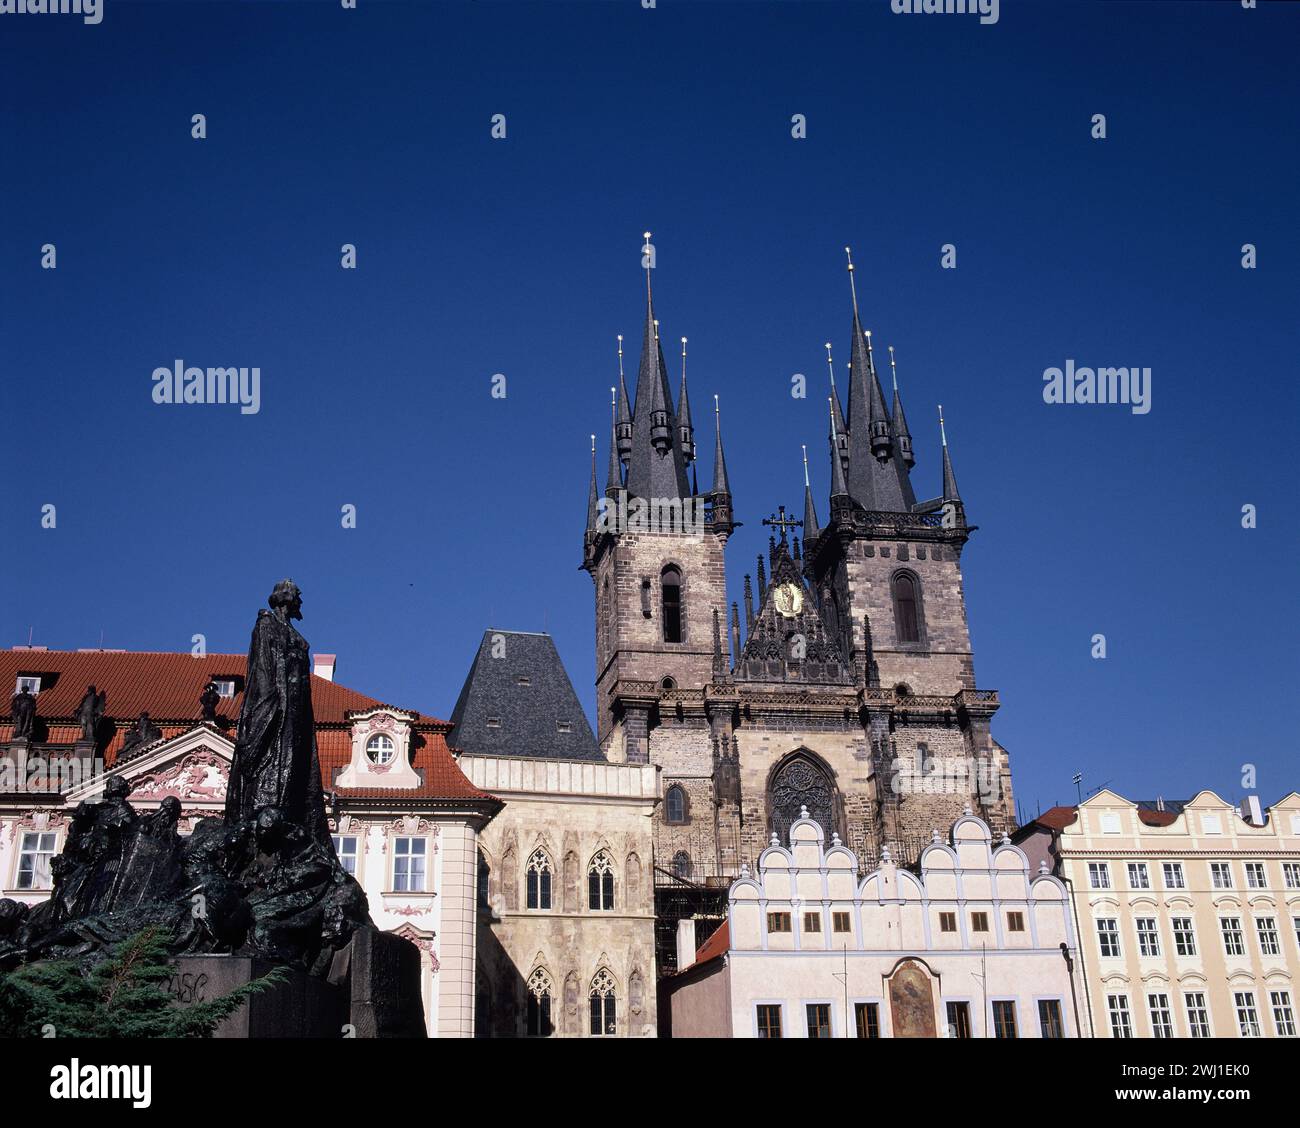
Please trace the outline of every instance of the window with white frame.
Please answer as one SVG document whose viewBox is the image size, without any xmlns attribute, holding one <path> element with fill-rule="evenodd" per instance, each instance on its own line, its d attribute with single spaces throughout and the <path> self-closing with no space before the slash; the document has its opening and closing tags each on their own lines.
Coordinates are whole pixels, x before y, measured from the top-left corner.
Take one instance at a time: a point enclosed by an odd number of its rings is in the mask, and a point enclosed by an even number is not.
<svg viewBox="0 0 1300 1128">
<path fill-rule="evenodd" d="M 1261 1032 L 1256 1007 L 1255 999 L 1253 991 L 1236 991 L 1234 995 L 1234 1005 L 1240 1037 L 1259 1037 Z"/>
<path fill-rule="evenodd" d="M 17 677 L 15 693 L 21 693 L 25 691 L 33 695 L 39 695 L 41 684 L 41 679 L 39 675 L 21 675 Z"/>
<path fill-rule="evenodd" d="M 1262 862 L 1246 862 L 1245 869 L 1248 887 L 1254 889 L 1263 889 L 1267 887 L 1265 867 Z"/>
<path fill-rule="evenodd" d="M 383 734 L 376 734 L 368 739 L 366 746 L 366 754 L 370 761 L 377 765 L 386 765 L 394 759 L 395 747 L 392 738 Z"/>
<path fill-rule="evenodd" d="M 1300 888 L 1300 863 L 1287 862 L 1283 864 L 1284 879 L 1286 887 L 1290 889 L 1295 889 Z"/>
<path fill-rule="evenodd" d="M 1165 885 L 1166 889 L 1182 889 L 1186 888 L 1183 867 L 1181 863 L 1165 862 L 1162 866 Z"/>
<path fill-rule="evenodd" d="M 215 678 L 211 680 L 219 697 L 224 698 L 234 698 L 237 688 L 235 679 L 229 678 Z"/>
<path fill-rule="evenodd" d="M 427 839 L 420 837 L 395 837 L 394 842 L 394 872 L 393 889 L 398 892 L 420 892 L 425 890 Z"/>
<path fill-rule="evenodd" d="M 1129 885 L 1131 889 L 1150 889 L 1149 869 L 1145 863 L 1127 863 Z"/>
<path fill-rule="evenodd" d="M 1172 1018 L 1168 995 L 1162 992 L 1153 992 L 1148 994 L 1148 1002 L 1153 1038 L 1173 1038 Z"/>
<path fill-rule="evenodd" d="M 353 835 L 332 835 L 332 840 L 336 854 L 343 868 L 349 875 L 356 876 L 357 870 L 358 846 L 358 837 Z"/>
<path fill-rule="evenodd" d="M 1191 917 L 1173 917 L 1172 922 L 1176 955 L 1181 956 L 1193 956 L 1197 954 L 1193 921 Z"/>
<path fill-rule="evenodd" d="M 1096 922 L 1097 932 L 1101 957 L 1120 957 L 1120 943 L 1118 927 L 1118 921 L 1114 918 L 1098 918 Z"/>
<path fill-rule="evenodd" d="M 1189 1036 L 1193 1038 L 1207 1038 L 1211 1037 L 1208 1010 L 1204 992 L 1194 991 L 1184 993 L 1184 999 L 1188 1024 Z"/>
<path fill-rule="evenodd" d="M 1280 954 L 1280 944 L 1275 918 L 1271 916 L 1262 916 L 1255 919 L 1261 954 L 1265 956 L 1276 956 Z"/>
<path fill-rule="evenodd" d="M 1111 884 L 1108 864 L 1102 862 L 1089 863 L 1089 884 L 1091 889 L 1111 889 Z"/>
<path fill-rule="evenodd" d="M 1272 990 L 1270 994 L 1270 1003 L 1276 1035 L 1280 1037 L 1295 1037 L 1297 1032 L 1289 991 L 1283 990 Z"/>
<path fill-rule="evenodd" d="M 1210 865 L 1211 870 L 1212 888 L 1217 889 L 1232 889 L 1233 885 L 1230 862 L 1215 862 Z"/>
<path fill-rule="evenodd" d="M 1133 1038 L 1132 1025 L 1127 996 L 1120 994 L 1111 994 L 1106 997 L 1111 1036 L 1115 1038 Z"/>
<path fill-rule="evenodd" d="M 1229 956 L 1240 956 L 1244 954 L 1243 936 L 1240 918 L 1236 917 L 1224 917 L 1220 919 L 1225 954 Z"/>
<path fill-rule="evenodd" d="M 1161 953 L 1157 919 L 1146 917 L 1135 918 L 1140 956 L 1151 957 L 1158 957 Z"/>
<path fill-rule="evenodd" d="M 51 864 L 56 852 L 57 833 L 40 832 L 30 833 L 24 832 L 21 837 L 16 886 L 18 890 L 49 890 L 53 886 Z"/>
</svg>

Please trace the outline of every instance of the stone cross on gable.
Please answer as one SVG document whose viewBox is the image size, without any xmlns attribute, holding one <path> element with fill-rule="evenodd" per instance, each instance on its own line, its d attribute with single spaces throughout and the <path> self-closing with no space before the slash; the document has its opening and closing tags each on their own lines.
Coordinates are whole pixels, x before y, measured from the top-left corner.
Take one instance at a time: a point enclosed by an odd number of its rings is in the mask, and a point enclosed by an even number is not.
<svg viewBox="0 0 1300 1128">
<path fill-rule="evenodd" d="M 762 519 L 762 525 L 779 528 L 781 540 L 786 540 L 786 528 L 802 527 L 803 521 L 787 518 L 785 509 L 783 505 L 778 508 L 778 515 Z"/>
</svg>

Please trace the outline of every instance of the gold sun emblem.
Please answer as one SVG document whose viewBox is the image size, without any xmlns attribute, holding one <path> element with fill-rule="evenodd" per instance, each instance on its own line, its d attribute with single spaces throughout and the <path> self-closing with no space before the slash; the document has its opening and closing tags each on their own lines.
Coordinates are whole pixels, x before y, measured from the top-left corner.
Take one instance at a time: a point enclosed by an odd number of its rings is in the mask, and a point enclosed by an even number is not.
<svg viewBox="0 0 1300 1128">
<path fill-rule="evenodd" d="M 786 582 L 775 587 L 773 594 L 774 605 L 780 614 L 786 618 L 792 618 L 798 615 L 802 608 L 803 596 L 801 587 L 793 582 Z"/>
</svg>

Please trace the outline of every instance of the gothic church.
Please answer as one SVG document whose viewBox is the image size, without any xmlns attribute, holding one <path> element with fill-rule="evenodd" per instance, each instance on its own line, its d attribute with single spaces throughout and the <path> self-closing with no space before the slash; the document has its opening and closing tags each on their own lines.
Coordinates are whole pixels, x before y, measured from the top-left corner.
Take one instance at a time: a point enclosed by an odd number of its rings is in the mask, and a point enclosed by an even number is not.
<svg viewBox="0 0 1300 1128">
<path fill-rule="evenodd" d="M 914 447 L 896 382 L 887 408 L 869 334 L 860 322 L 851 266 L 852 322 L 847 413 L 831 378 L 828 437 L 831 486 L 823 525 L 806 476 L 803 521 L 773 516 L 767 551 L 744 581 L 743 606 L 727 598 L 724 559 L 736 512 L 716 409 L 711 491 L 695 485 L 696 444 L 684 367 L 676 403 L 672 397 L 647 268 L 645 323 L 634 397 L 620 372 L 603 493 L 593 455 L 582 566 L 594 580 L 596 611 L 597 741 L 610 760 L 659 765 L 664 789 L 654 822 L 654 862 L 657 874 L 697 886 L 726 884 L 776 836 L 782 841 L 802 808 L 871 866 L 885 850 L 904 865 L 969 806 L 998 833 L 1015 827 L 1008 755 L 989 733 L 999 696 L 976 684 L 960 562 L 971 532 L 944 437 L 940 495 L 918 502 L 912 483 Z M 651 519 L 628 522 L 614 517 L 639 510 Z"/>
</svg>

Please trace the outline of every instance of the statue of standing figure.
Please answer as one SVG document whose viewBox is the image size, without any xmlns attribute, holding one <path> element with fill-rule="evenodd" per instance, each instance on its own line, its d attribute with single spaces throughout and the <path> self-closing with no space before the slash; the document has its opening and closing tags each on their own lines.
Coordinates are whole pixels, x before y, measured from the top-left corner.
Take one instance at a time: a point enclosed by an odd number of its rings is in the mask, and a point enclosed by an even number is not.
<svg viewBox="0 0 1300 1128">
<path fill-rule="evenodd" d="M 32 733 L 35 716 L 36 698 L 25 686 L 12 698 L 11 713 L 13 728 L 11 740 L 31 740 Z"/>
<path fill-rule="evenodd" d="M 77 709 L 75 716 L 82 729 L 81 741 L 93 741 L 97 739 L 98 729 L 104 713 L 106 694 L 96 692 L 96 686 L 92 684 L 88 688 Z"/>
<path fill-rule="evenodd" d="M 287 578 L 276 585 L 268 600 L 270 610 L 260 610 L 252 635 L 245 686 L 226 800 L 225 817 L 230 824 L 254 817 L 264 808 L 276 808 L 285 819 L 302 827 L 315 841 L 328 845 L 330 841 L 316 743 L 311 694 L 311 669 L 308 644 L 291 622 L 301 618 L 302 597 L 298 586 Z"/>
</svg>

